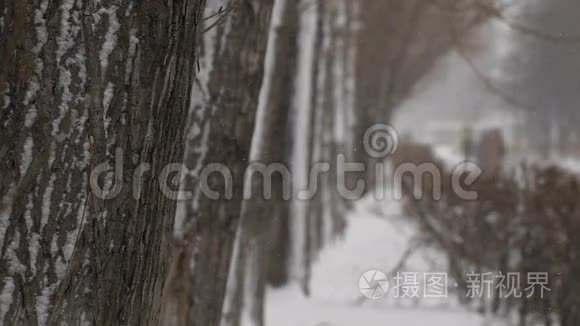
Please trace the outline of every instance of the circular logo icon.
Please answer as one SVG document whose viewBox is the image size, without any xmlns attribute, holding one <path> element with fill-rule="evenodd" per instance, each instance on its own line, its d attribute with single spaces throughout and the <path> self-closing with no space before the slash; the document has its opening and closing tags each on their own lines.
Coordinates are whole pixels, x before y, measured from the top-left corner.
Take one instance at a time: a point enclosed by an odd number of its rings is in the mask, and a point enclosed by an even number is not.
<svg viewBox="0 0 580 326">
<path fill-rule="evenodd" d="M 386 274 L 378 270 L 371 270 L 364 273 L 361 277 L 359 281 L 359 287 L 360 291 L 365 297 L 369 299 L 374 300 L 380 299 L 386 295 L 389 289 L 389 283 L 388 278 Z"/>
<path fill-rule="evenodd" d="M 398 147 L 399 140 L 397 131 L 392 126 L 384 124 L 377 124 L 367 129 L 364 135 L 364 148 L 368 155 L 375 158 L 380 158 L 395 153 Z"/>
</svg>

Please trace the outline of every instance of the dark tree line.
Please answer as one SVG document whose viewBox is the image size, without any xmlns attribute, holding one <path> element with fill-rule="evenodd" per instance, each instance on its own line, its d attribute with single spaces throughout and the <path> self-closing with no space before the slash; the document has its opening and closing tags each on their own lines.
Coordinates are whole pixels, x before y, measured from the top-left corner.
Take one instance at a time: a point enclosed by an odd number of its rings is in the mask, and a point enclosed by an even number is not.
<svg viewBox="0 0 580 326">
<path fill-rule="evenodd" d="M 320 250 L 344 231 L 350 202 L 337 194 L 335 166 L 319 178 L 319 191 L 310 200 L 288 200 L 280 196 L 289 182 L 295 190 L 309 181 L 308 171 L 315 162 L 335 162 L 337 155 L 368 163 L 361 144 L 363 133 L 371 124 L 388 121 L 392 110 L 449 44 L 443 21 L 451 19 L 466 30 L 479 20 L 479 15 L 461 15 L 441 4 L 432 7 L 420 1 L 274 0 L 180 0 L 176 1 L 76 0 L 0 1 L 0 288 L 0 320 L 7 325 L 95 324 L 100 325 L 219 325 L 238 325 L 245 313 L 257 325 L 262 325 L 265 287 L 298 282 L 308 295 L 310 270 Z M 283 164 L 293 171 L 290 181 L 277 174 L 273 178 L 273 199 L 262 199 L 260 178 L 248 178 L 245 174 L 251 161 Z M 222 195 L 232 185 L 232 198 L 210 199 L 201 189 L 202 170 L 214 162 L 230 169 L 231 184 L 218 173 L 209 175 L 208 187 Z M 167 181 L 168 165 L 184 162 L 184 175 L 169 175 L 192 195 L 177 202 L 159 182 Z M 244 200 L 244 186 L 253 190 L 254 196 Z M 97 173 L 108 162 L 109 172 Z M 95 183 L 104 191 L 94 191 Z M 120 170 L 111 172 L 121 162 Z"/>
</svg>

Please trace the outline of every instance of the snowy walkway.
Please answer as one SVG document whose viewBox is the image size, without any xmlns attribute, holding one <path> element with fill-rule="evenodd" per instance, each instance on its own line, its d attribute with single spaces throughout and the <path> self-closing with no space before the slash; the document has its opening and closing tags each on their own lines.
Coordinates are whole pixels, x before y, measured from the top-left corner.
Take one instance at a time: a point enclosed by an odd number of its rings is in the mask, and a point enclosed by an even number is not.
<svg viewBox="0 0 580 326">
<path fill-rule="evenodd" d="M 348 326 L 359 325 L 369 326 L 402 325 L 410 326 L 419 325 L 439 326 L 446 325 L 479 326 L 483 325 L 483 318 L 458 306 L 450 293 L 448 300 L 440 301 L 428 301 L 434 299 L 423 299 L 413 302 L 405 301 L 393 297 L 392 291 L 384 298 L 377 300 L 366 299 L 361 294 L 358 287 L 359 278 L 365 271 L 377 269 L 389 274 L 394 271 L 410 241 L 414 232 L 410 224 L 400 216 L 398 203 L 389 200 L 378 203 L 371 199 L 367 199 L 360 202 L 348 219 L 349 226 L 344 239 L 324 250 L 313 268 L 312 285 L 312 298 L 305 298 L 297 288 L 291 287 L 279 290 L 270 290 L 267 295 L 266 318 L 266 326 Z M 411 256 L 404 268 L 408 271 L 420 272 L 431 271 L 438 266 L 442 266 L 439 271 L 444 271 L 444 261 L 435 253 L 422 252 Z"/>
</svg>

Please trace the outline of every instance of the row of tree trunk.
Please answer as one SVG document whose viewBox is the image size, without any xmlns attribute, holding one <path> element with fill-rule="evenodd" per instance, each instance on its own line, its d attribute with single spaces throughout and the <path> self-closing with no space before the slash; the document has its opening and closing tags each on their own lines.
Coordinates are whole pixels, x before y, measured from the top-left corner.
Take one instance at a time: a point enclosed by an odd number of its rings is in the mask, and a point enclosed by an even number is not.
<svg viewBox="0 0 580 326">
<path fill-rule="evenodd" d="M 262 326 L 265 288 L 297 282 L 308 296 L 311 267 L 321 249 L 344 231 L 350 202 L 337 193 L 336 157 L 343 155 L 346 160 L 372 164 L 362 148 L 362 134 L 373 124 L 388 121 L 391 110 L 450 43 L 447 37 L 434 37 L 434 25 L 442 31 L 450 13 L 418 1 L 376 0 L 360 2 L 344 0 L 208 0 L 143 1 L 121 0 L 60 0 L 0 1 L 0 276 L 0 323 L 8 325 L 94 324 L 99 325 L 238 325 L 245 323 Z M 272 177 L 272 199 L 264 198 L 261 168 L 252 161 L 280 168 Z M 301 198 L 298 191 L 316 183 L 319 187 L 313 198 Z M 330 163 L 318 177 L 310 177 L 310 167 L 319 162 Z M 283 196 L 289 186 L 290 197 Z M 207 193 L 221 194 L 217 199 Z"/>
</svg>

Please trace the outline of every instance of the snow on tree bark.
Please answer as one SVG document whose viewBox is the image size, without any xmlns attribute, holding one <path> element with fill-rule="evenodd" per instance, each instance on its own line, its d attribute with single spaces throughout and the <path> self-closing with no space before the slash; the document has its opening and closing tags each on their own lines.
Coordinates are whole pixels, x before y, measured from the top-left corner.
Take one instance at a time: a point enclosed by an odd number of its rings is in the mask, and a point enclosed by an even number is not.
<svg viewBox="0 0 580 326">
<path fill-rule="evenodd" d="M 316 216 L 315 208 L 324 208 L 322 200 L 329 199 L 319 194 L 336 194 L 336 188 L 327 182 L 334 180 L 325 175 L 321 176 L 322 184 L 314 198 L 300 199 L 296 197 L 297 191 L 308 188 L 311 165 L 319 161 L 332 162 L 332 155 L 325 146 L 321 136 L 325 135 L 330 146 L 336 147 L 333 128 L 337 127 L 334 119 L 339 109 L 340 115 L 353 108 L 347 103 L 338 108 L 332 105 L 338 101 L 334 89 L 338 84 L 342 89 L 347 85 L 335 80 L 336 70 L 347 70 L 347 60 L 334 60 L 336 39 L 346 37 L 336 32 L 336 14 L 334 5 L 325 1 L 305 2 L 292 2 L 278 1 L 275 7 L 268 52 L 264 86 L 261 91 L 260 108 L 267 107 L 271 110 L 259 110 L 258 123 L 252 146 L 252 162 L 290 164 L 293 179 L 273 179 L 274 193 L 279 192 L 292 181 L 293 197 L 285 200 L 277 197 L 269 200 L 255 197 L 244 202 L 235 260 L 230 273 L 229 285 L 230 291 L 222 325 L 263 325 L 264 293 L 268 283 L 279 287 L 290 281 L 299 283 L 305 293 L 309 292 L 309 272 L 311 261 L 322 245 L 323 218 Z M 259 179 L 246 179 L 246 187 L 252 189 L 252 194 L 259 193 L 262 185 Z"/>
<path fill-rule="evenodd" d="M 266 199 L 262 190 L 263 181 L 254 175 L 250 174 L 245 180 L 245 187 L 251 191 L 252 197 L 243 202 L 239 232 L 237 236 L 234 262 L 229 275 L 228 285 L 230 293 L 228 297 L 222 325 L 226 326 L 251 325 L 263 325 L 264 290 L 267 283 L 271 256 L 275 251 L 285 256 L 289 245 L 289 202 L 282 197 L 283 189 L 291 181 L 277 174 L 272 176 L 272 190 L 273 198 Z M 297 33 L 298 3 L 285 0 L 276 0 L 274 6 L 264 70 L 264 81 L 260 94 L 255 132 L 252 141 L 251 161 L 266 164 L 281 164 L 288 166 L 286 148 L 290 146 L 291 126 L 288 121 L 291 105 L 287 95 L 293 84 L 294 78 L 295 54 L 297 50 L 296 40 L 292 37 Z M 281 273 L 286 274 L 286 261 L 283 260 Z"/>
<path fill-rule="evenodd" d="M 182 139 L 195 66 L 195 38 L 205 3 L 201 0 L 187 0 L 164 3 L 152 1 L 43 1 L 0 1 L 0 95 L 0 121 L 2 125 L 0 151 L 0 323 L 12 325 L 81 324 L 158 324 L 161 287 L 164 278 L 170 227 L 173 223 L 175 201 L 164 196 L 156 180 L 165 165 L 181 161 L 183 154 Z M 89 189 L 90 172 L 102 163 L 114 164 L 116 152 L 122 153 L 123 176 L 94 176 L 98 184 L 108 183 L 109 194 L 119 193 L 104 201 Z M 137 200 L 132 193 L 132 174 L 140 163 L 151 163 L 151 170 L 144 176 L 142 196 Z"/>
<path fill-rule="evenodd" d="M 172 261 L 165 288 L 164 325 L 218 325 L 221 318 L 227 279 L 242 202 L 244 173 L 249 161 L 250 147 L 263 71 L 263 60 L 266 49 L 267 33 L 273 1 L 215 1 L 208 5 L 205 17 L 215 17 L 204 22 L 207 32 L 202 35 L 200 69 L 194 91 L 198 100 L 191 105 L 185 160 L 187 168 L 184 184 L 184 190 L 193 192 L 193 198 L 181 202 L 174 231 L 175 239 L 172 252 Z M 207 181 L 210 189 L 221 194 L 221 199 L 213 199 L 200 192 L 201 173 L 205 167 L 213 163 L 219 163 L 231 173 L 231 183 L 218 173 L 210 174 Z M 232 198 L 224 198 L 227 187 L 232 187 Z M 219 13 L 221 7 L 224 13 Z"/>
<path fill-rule="evenodd" d="M 295 82 L 292 97 L 292 116 L 294 117 L 293 130 L 292 162 L 293 186 L 295 190 L 308 189 L 308 182 L 311 159 L 310 158 L 310 151 L 312 139 L 311 130 L 312 102 L 314 90 L 314 84 L 315 46 L 318 24 L 318 3 L 310 3 L 300 2 L 304 8 L 300 12 L 298 24 L 299 28 L 298 33 L 299 50 L 297 54 L 297 63 L 295 75 Z M 309 200 L 294 198 L 290 207 L 291 225 L 290 236 L 291 248 L 291 255 L 292 277 L 300 281 L 307 293 L 308 274 L 307 270 L 309 255 L 306 249 L 308 245 L 307 237 L 309 228 L 308 224 L 309 220 L 308 209 Z"/>
</svg>

